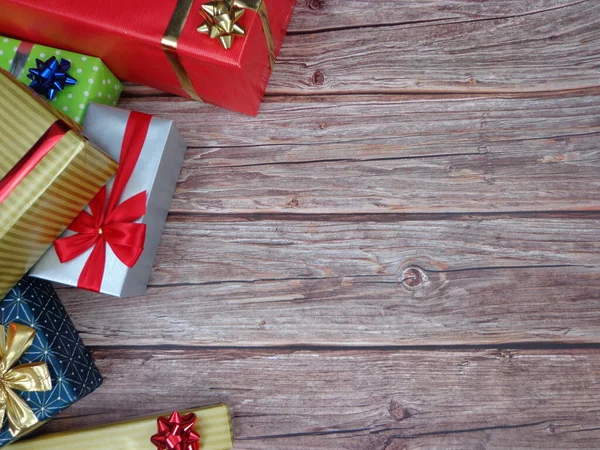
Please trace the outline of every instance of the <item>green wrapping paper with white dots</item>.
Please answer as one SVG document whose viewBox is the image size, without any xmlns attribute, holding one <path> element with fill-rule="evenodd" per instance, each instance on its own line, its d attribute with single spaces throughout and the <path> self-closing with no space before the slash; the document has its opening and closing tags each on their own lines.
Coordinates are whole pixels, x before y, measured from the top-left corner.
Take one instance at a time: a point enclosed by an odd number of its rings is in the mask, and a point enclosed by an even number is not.
<svg viewBox="0 0 600 450">
<path fill-rule="evenodd" d="M 77 122 L 82 123 L 89 103 L 93 102 L 112 106 L 116 105 L 123 90 L 123 85 L 104 64 L 101 59 L 67 51 L 35 44 L 30 44 L 17 40 L 5 37 L 0 37 L 0 67 L 9 71 L 24 84 L 29 85 L 32 81 L 27 77 L 29 70 L 36 67 L 36 59 L 46 61 L 53 56 L 60 62 L 61 58 L 69 61 L 71 66 L 67 74 L 77 80 L 77 84 L 65 86 L 63 91 L 59 92 L 51 104 Z"/>
</svg>

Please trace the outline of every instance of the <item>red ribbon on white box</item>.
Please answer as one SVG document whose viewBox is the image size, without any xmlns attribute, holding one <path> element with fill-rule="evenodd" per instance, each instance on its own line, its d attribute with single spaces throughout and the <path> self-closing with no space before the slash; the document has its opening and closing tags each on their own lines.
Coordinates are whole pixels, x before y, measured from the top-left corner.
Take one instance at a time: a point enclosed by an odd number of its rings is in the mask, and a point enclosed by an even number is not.
<svg viewBox="0 0 600 450">
<path fill-rule="evenodd" d="M 56 252 L 61 263 L 68 262 L 84 253 L 91 248 L 93 249 L 78 279 L 78 287 L 100 293 L 106 262 L 106 245 L 108 244 L 119 260 L 130 269 L 135 265 L 143 252 L 146 235 L 146 224 L 135 222 L 146 214 L 147 192 L 143 191 L 120 203 L 121 196 L 130 179 L 138 161 L 149 129 L 152 116 L 136 112 L 131 112 L 127 124 L 120 157 L 120 163 L 107 204 L 106 200 L 107 190 L 105 186 L 89 204 L 91 214 L 83 210 L 68 229 L 78 234 L 56 240 L 55 245 Z"/>
</svg>

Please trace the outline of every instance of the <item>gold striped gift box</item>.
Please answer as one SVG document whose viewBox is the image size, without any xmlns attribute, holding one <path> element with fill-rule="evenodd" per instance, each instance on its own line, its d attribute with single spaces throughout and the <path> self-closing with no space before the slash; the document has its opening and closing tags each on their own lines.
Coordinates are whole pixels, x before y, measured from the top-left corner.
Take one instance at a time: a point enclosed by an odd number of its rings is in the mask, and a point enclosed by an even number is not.
<svg viewBox="0 0 600 450">
<path fill-rule="evenodd" d="M 43 141 L 48 131 L 58 122 L 66 131 L 60 139 L 22 179 L 3 196 L 0 202 L 0 300 L 36 262 L 117 170 L 117 164 L 102 152 L 91 145 L 82 135 L 80 127 L 13 78 L 9 73 L 0 68 L 0 183 L 19 166 L 31 158 L 32 149 Z"/>
<path fill-rule="evenodd" d="M 80 450 L 84 449 L 105 450 L 156 450 L 156 446 L 151 443 L 151 438 L 157 431 L 157 416 L 151 417 L 86 429 L 55 433 L 11 444 L 10 448 L 14 450 Z M 230 450 L 233 445 L 233 439 L 231 421 L 229 410 L 226 405 L 215 405 L 194 410 L 182 411 L 182 415 L 194 413 L 197 419 L 195 429 L 200 436 L 199 446 L 200 450 Z"/>
</svg>

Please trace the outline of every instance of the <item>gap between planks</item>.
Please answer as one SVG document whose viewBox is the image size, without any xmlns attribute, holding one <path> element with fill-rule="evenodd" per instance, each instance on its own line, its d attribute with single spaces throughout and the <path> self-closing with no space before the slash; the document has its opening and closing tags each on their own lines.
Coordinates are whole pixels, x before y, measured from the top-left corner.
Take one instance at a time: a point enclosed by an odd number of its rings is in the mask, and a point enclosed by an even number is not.
<svg viewBox="0 0 600 450">
<path fill-rule="evenodd" d="M 516 219 L 543 220 L 561 219 L 568 220 L 581 220 L 600 219 L 600 206 L 598 210 L 578 211 L 559 210 L 555 211 L 499 211 L 487 213 L 466 211 L 460 212 L 436 213 L 346 213 L 312 214 L 291 212 L 287 213 L 278 212 L 266 213 L 223 213 L 197 212 L 186 210 L 170 210 L 167 222 L 176 223 L 184 223 L 255 222 L 268 221 L 291 222 L 349 222 L 397 223 L 408 222 L 450 221 L 462 222 L 467 221 L 477 222 L 487 220 Z"/>
</svg>

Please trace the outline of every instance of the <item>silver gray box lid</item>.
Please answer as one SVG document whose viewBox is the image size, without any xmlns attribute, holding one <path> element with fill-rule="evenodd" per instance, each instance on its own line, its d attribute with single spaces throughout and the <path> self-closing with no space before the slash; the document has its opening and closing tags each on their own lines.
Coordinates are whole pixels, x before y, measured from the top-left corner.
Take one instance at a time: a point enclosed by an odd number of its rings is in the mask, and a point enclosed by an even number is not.
<svg viewBox="0 0 600 450">
<path fill-rule="evenodd" d="M 107 243 L 105 271 L 100 292 L 120 297 L 129 297 L 145 294 L 148 283 L 182 164 L 186 148 L 182 137 L 172 121 L 153 117 L 137 164 L 121 198 L 121 202 L 143 191 L 147 191 L 147 212 L 138 222 L 145 223 L 147 227 L 145 244 L 143 253 L 133 268 L 129 268 L 118 259 Z M 83 124 L 85 135 L 97 146 L 119 162 L 122 143 L 130 111 L 92 103 L 88 110 Z M 92 250 L 90 249 L 78 257 L 64 264 L 60 262 L 53 245 L 34 267 L 31 272 L 32 276 L 72 286 L 77 286 L 80 273 Z M 67 230 L 63 237 L 76 234 Z M 112 188 L 113 179 L 106 186 Z"/>
</svg>

